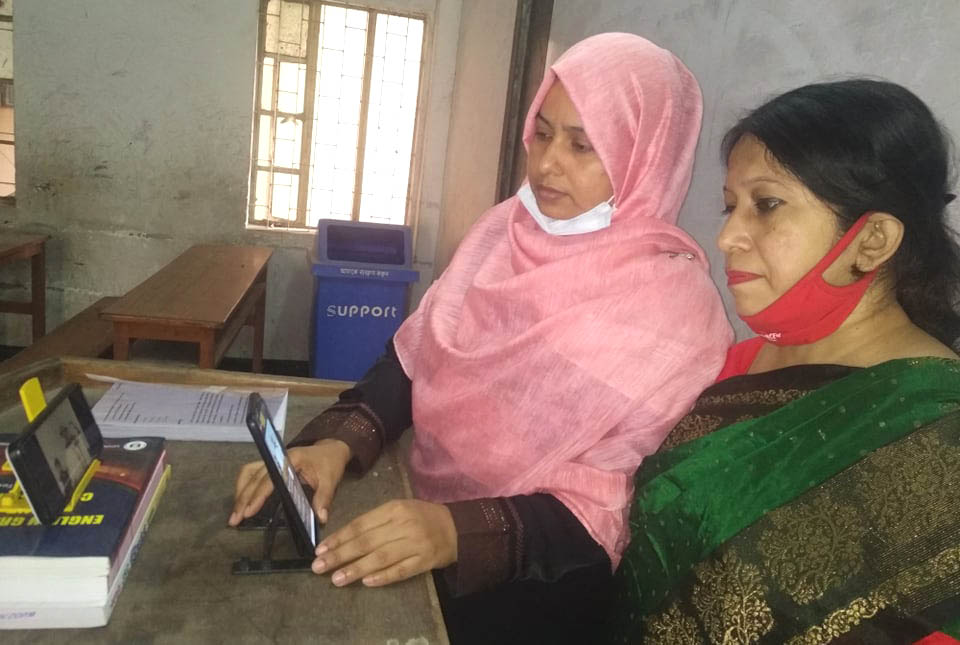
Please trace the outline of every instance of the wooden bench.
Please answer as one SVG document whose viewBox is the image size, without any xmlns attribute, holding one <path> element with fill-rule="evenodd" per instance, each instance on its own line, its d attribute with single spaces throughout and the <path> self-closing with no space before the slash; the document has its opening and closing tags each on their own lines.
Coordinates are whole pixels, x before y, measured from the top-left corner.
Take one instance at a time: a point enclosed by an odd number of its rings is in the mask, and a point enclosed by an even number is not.
<svg viewBox="0 0 960 645">
<path fill-rule="evenodd" d="M 25 259 L 31 259 L 31 298 L 30 302 L 16 301 L 0 301 L 0 311 L 30 315 L 32 319 L 32 341 L 36 343 L 45 333 L 45 242 L 49 239 L 49 235 L 31 235 L 2 231 L 0 235 L 0 264 Z"/>
<path fill-rule="evenodd" d="M 197 245 L 190 248 L 100 313 L 101 318 L 113 323 L 113 359 L 128 360 L 131 339 L 188 342 L 198 344 L 198 365 L 203 368 L 215 368 L 244 325 L 254 328 L 252 364 L 254 373 L 262 371 L 265 318 L 267 264 L 273 252 L 271 248 L 227 245 Z"/>
<path fill-rule="evenodd" d="M 111 322 L 100 319 L 100 311 L 117 300 L 117 297 L 104 297 L 83 311 L 66 321 L 54 330 L 4 362 L 0 363 L 0 371 L 9 372 L 46 358 L 65 356 L 73 356 L 95 358 L 102 356 L 113 347 L 113 331 Z"/>
</svg>

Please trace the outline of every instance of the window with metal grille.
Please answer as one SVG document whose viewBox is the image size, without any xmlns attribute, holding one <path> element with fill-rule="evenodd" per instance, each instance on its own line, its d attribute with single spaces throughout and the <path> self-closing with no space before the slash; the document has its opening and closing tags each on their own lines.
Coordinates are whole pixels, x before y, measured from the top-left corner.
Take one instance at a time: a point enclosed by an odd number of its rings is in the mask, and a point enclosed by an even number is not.
<svg viewBox="0 0 960 645">
<path fill-rule="evenodd" d="M 262 0 L 248 225 L 314 228 L 320 218 L 403 224 L 408 221 L 425 21 L 420 17 L 310 0 Z"/>
</svg>

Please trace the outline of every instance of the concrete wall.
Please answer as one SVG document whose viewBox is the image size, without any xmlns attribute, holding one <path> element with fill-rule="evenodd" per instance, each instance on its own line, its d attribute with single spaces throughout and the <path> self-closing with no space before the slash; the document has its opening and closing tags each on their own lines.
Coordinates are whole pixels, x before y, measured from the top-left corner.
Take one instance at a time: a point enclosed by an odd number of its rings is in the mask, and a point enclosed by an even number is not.
<svg viewBox="0 0 960 645">
<path fill-rule="evenodd" d="M 720 285 L 740 338 L 753 334 L 735 317 L 723 276 L 723 260 L 713 241 L 721 225 L 723 167 L 719 158 L 719 143 L 725 130 L 746 110 L 783 91 L 807 83 L 856 75 L 880 76 L 907 86 L 923 98 L 956 138 L 960 135 L 960 94 L 955 64 L 960 56 L 960 3 L 955 0 L 917 0 L 908 4 L 891 0 L 809 0 L 805 2 L 786 0 L 605 0 L 601 3 L 584 0 L 555 0 L 551 37 L 551 59 L 583 37 L 606 31 L 627 31 L 639 34 L 676 53 L 699 78 L 705 99 L 705 115 L 692 187 L 680 216 L 680 224 L 693 234 L 710 254 L 714 278 Z"/>
<path fill-rule="evenodd" d="M 16 3 L 14 40 L 17 126 L 17 207 L 0 207 L 0 226 L 53 235 L 48 245 L 48 329 L 102 297 L 126 292 L 194 243 L 266 244 L 276 249 L 269 269 L 266 353 L 267 358 L 306 359 L 312 286 L 305 255 L 313 236 L 295 232 L 245 230 L 259 0 L 172 0 L 164 3 L 135 0 L 48 0 Z M 427 85 L 420 162 L 419 220 L 416 259 L 427 283 L 432 277 L 460 19 L 460 0 L 386 0 L 378 4 L 428 13 Z M 0 344 L 29 344 L 28 318 L 3 314 L 0 318 Z M 27 263 L 22 267 L 4 266 L 0 298 L 27 297 Z M 248 354 L 250 330 L 244 331 L 230 354 Z"/>
<path fill-rule="evenodd" d="M 447 265 L 458 244 L 474 221 L 495 202 L 498 167 L 517 4 L 516 0 L 463 0 L 458 61 L 446 165 L 440 234 L 437 251 L 437 266 L 440 271 Z"/>
</svg>

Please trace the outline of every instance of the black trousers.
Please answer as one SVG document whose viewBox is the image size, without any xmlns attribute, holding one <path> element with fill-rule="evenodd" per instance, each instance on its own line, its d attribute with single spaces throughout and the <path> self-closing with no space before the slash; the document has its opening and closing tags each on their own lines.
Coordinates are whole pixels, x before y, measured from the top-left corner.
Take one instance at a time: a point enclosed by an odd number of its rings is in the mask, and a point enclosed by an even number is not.
<svg viewBox="0 0 960 645">
<path fill-rule="evenodd" d="M 613 580 L 608 563 L 573 570 L 556 582 L 522 581 L 505 584 L 492 590 L 456 597 L 451 594 L 442 575 L 435 571 L 434 577 L 451 645 L 564 644 L 599 644 L 603 642 L 604 625 L 612 600 Z"/>
</svg>

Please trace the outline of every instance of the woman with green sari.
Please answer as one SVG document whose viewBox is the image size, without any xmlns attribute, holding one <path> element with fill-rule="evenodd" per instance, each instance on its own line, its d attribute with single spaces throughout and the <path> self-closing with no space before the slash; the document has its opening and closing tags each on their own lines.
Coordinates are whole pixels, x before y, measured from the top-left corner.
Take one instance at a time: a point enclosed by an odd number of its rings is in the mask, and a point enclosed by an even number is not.
<svg viewBox="0 0 960 645">
<path fill-rule="evenodd" d="M 722 373 L 639 471 L 630 519 L 632 539 L 617 574 L 620 587 L 610 641 L 632 643 L 941 643 L 960 637 L 960 363 L 952 347 L 960 334 L 960 318 L 955 309 L 960 278 L 960 254 L 946 222 L 950 174 L 948 139 L 925 104 L 904 87 L 879 81 L 853 80 L 805 86 L 777 97 L 750 113 L 730 130 L 724 140 L 726 221 L 718 238 L 738 315 L 759 335 L 732 347 Z"/>
</svg>

